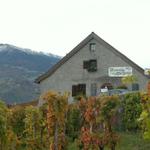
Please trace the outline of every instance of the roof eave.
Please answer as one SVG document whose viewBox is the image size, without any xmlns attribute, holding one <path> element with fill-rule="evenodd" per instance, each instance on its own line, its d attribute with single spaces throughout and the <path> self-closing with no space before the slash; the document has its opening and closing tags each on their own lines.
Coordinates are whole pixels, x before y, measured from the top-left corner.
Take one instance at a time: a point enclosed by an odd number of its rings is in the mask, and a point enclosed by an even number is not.
<svg viewBox="0 0 150 150">
<path fill-rule="evenodd" d="M 67 61 L 75 54 L 88 42 L 94 38 L 93 35 L 96 33 L 92 32 L 91 34 L 82 41 L 73 49 L 65 56 L 59 61 L 51 68 L 45 73 L 37 78 L 36 80 L 35 78 L 35 83 L 40 84 L 42 81 L 50 76 L 52 75 L 50 74 L 52 74 L 63 64 Z"/>
</svg>

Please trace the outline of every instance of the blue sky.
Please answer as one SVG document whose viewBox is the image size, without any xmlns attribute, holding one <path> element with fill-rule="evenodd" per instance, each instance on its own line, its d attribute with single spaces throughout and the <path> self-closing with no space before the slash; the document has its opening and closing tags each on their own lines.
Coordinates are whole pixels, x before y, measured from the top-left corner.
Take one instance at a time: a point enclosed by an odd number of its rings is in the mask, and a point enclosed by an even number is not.
<svg viewBox="0 0 150 150">
<path fill-rule="evenodd" d="M 150 8 L 150 0 L 0 0 L 0 43 L 7 43 L 15 45 L 24 48 L 29 48 L 33 50 L 53 53 L 59 55 L 63 56 L 71 50 L 82 40 L 93 31 L 106 41 L 116 48 L 135 62 L 144 68 L 150 67 L 149 54 L 150 56 Z"/>
</svg>

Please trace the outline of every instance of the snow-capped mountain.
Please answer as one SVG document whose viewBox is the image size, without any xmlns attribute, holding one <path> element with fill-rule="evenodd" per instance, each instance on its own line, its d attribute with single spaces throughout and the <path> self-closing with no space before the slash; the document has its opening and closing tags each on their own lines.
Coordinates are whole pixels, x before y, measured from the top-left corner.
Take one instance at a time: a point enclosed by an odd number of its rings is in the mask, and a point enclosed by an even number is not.
<svg viewBox="0 0 150 150">
<path fill-rule="evenodd" d="M 0 44 L 0 98 L 8 103 L 18 103 L 32 100 L 36 98 L 39 92 L 38 85 L 34 84 L 34 79 L 41 74 L 46 71 L 56 63 L 60 58 L 59 56 L 51 54 L 46 54 L 42 52 L 39 52 L 33 51 L 29 49 L 20 48 L 12 45 L 6 44 Z"/>
<path fill-rule="evenodd" d="M 11 52 L 12 51 L 17 50 L 27 53 L 25 54 L 38 55 L 45 55 L 58 58 L 60 59 L 62 57 L 51 53 L 45 53 L 41 51 L 37 52 L 38 51 L 34 51 L 30 49 L 25 48 L 21 48 L 10 44 L 0 44 L 0 52 L 3 51 L 7 51 Z"/>
</svg>

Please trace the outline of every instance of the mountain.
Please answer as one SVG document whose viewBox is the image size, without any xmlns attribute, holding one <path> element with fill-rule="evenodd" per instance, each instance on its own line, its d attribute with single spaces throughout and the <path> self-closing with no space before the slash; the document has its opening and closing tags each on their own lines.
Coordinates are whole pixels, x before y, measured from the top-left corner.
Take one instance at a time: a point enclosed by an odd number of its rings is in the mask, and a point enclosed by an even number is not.
<svg viewBox="0 0 150 150">
<path fill-rule="evenodd" d="M 46 71 L 51 67 L 57 62 L 60 60 L 60 57 L 56 55 L 51 54 L 47 54 L 40 52 L 36 52 L 29 49 L 25 49 L 17 47 L 12 45 L 6 44 L 0 44 L 0 99 L 5 101 L 5 102 L 10 104 L 26 102 L 30 101 L 37 98 L 39 94 L 39 89 L 38 85 L 34 83 L 35 78 Z"/>
</svg>

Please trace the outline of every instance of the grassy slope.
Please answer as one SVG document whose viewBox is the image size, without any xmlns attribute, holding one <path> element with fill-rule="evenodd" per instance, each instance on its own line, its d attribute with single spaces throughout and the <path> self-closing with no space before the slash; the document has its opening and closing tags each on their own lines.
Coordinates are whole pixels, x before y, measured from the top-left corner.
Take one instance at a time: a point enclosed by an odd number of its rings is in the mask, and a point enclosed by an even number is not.
<svg viewBox="0 0 150 150">
<path fill-rule="evenodd" d="M 148 141 L 144 140 L 140 134 L 133 134 L 129 133 L 131 134 L 123 133 L 125 134 L 121 134 L 120 137 L 120 141 L 117 147 L 117 150 L 150 150 L 150 141 Z"/>
<path fill-rule="evenodd" d="M 150 150 L 150 141 L 147 141 L 143 139 L 142 138 L 140 134 L 139 134 L 124 133 L 120 134 L 120 140 L 116 149 L 117 150 Z M 70 143 L 68 149 L 69 150 L 78 150 L 75 143 Z M 108 148 L 104 150 L 109 150 Z"/>
</svg>

